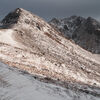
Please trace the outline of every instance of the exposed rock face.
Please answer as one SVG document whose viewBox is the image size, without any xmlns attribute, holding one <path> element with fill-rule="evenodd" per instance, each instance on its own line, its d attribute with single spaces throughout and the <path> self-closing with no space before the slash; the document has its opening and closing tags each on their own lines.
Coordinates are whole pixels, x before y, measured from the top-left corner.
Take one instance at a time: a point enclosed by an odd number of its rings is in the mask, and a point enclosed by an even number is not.
<svg viewBox="0 0 100 100">
<path fill-rule="evenodd" d="M 61 19 L 57 19 L 55 18 L 53 19 L 49 22 L 52 26 L 53 25 L 61 31 L 64 36 L 68 38 L 72 38 L 73 32 L 82 24 L 85 19 L 83 17 L 71 16 L 72 17 Z"/>
<path fill-rule="evenodd" d="M 2 21 L 3 24 L 12 24 L 17 23 L 17 22 L 19 18 L 21 13 L 21 9 L 17 8 L 19 9 L 17 9 L 13 12 L 9 13 Z"/>
<path fill-rule="evenodd" d="M 76 82 L 82 84 L 86 84 L 94 86 L 100 86 L 100 71 L 99 69 L 100 65 L 100 61 L 99 57 L 95 56 L 76 45 L 69 40 L 61 36 L 59 31 L 57 31 L 54 29 L 47 23 L 39 17 L 21 8 L 18 8 L 13 12 L 7 15 L 2 22 L 2 27 L 8 28 L 6 29 L 2 28 L 0 31 L 0 59 L 11 66 L 14 66 L 20 68 L 20 69 L 28 71 L 29 73 L 42 75 L 48 78 L 54 78 L 54 79 L 67 82 L 67 81 Z M 81 20 L 86 20 L 83 18 L 78 18 L 79 22 L 74 21 L 76 22 L 74 26 L 72 23 L 72 25 L 75 29 L 76 24 L 77 25 L 76 30 L 80 22 L 81 25 L 80 19 Z M 71 31 L 71 22 L 69 22 L 70 28 L 66 25 L 64 27 L 65 30 L 70 30 L 69 32 L 73 31 L 72 29 Z M 59 21 L 56 20 L 56 21 L 59 25 Z"/>
<path fill-rule="evenodd" d="M 75 41 L 75 43 L 79 45 L 83 48 L 93 53 L 100 53 L 100 23 L 98 22 L 94 19 L 90 17 L 86 18 L 88 19 L 82 17 L 72 16 L 71 17 L 63 19 L 54 19 L 49 22 L 50 24 L 60 30 L 63 35 L 68 38 Z"/>
</svg>

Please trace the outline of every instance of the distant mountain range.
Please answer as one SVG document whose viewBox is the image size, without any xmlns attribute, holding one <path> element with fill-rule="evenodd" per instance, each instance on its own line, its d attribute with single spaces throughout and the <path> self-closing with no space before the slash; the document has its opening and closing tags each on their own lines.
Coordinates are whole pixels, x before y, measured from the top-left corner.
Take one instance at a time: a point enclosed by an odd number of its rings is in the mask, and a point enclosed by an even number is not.
<svg viewBox="0 0 100 100">
<path fill-rule="evenodd" d="M 100 50 L 100 24 L 94 19 L 90 17 L 86 19 L 82 17 L 72 16 L 68 18 L 62 19 L 58 19 L 54 18 L 48 23 L 38 16 L 32 13 L 21 8 L 18 8 L 8 14 L 1 22 L 0 31 L 0 60 L 4 63 L 9 65 L 9 66 L 18 68 L 21 70 L 28 72 L 29 74 L 41 76 L 47 82 L 58 84 L 66 88 L 69 88 L 70 83 L 71 84 L 70 89 L 77 90 L 80 92 L 88 94 L 93 96 L 100 97 L 100 93 L 95 90 L 97 87 L 99 92 L 100 82 L 100 54 L 99 56 Z M 84 87 L 85 86 L 88 88 L 84 89 Z"/>
<path fill-rule="evenodd" d="M 54 18 L 49 22 L 51 25 L 59 30 L 63 36 L 74 41 L 77 44 L 83 48 L 93 53 L 99 54 L 100 52 L 100 22 L 99 22 L 92 18 L 91 17 L 85 18 L 78 16 L 73 16 L 66 18 L 62 19 L 58 19 Z"/>
</svg>

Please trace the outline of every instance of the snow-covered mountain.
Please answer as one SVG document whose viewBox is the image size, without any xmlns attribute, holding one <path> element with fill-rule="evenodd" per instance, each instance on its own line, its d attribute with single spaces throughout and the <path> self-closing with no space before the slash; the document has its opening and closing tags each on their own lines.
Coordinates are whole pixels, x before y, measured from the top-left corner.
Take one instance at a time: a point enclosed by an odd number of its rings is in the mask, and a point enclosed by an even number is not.
<svg viewBox="0 0 100 100">
<path fill-rule="evenodd" d="M 83 49 L 68 39 L 62 36 L 60 31 L 57 30 L 50 25 L 42 19 L 36 15 L 32 14 L 32 13 L 21 8 L 17 8 L 17 9 L 10 13 L 1 21 L 0 34 L 0 60 L 6 64 L 10 65 L 8 66 L 16 67 L 33 75 L 37 75 L 43 77 L 46 81 L 50 82 L 54 81 L 54 83 L 58 84 L 64 87 L 69 87 L 69 85 L 73 83 L 78 85 L 77 86 L 71 85 L 71 88 L 75 89 L 75 87 L 80 91 L 90 95 L 94 95 L 98 97 L 100 94 L 93 89 L 97 87 L 99 91 L 100 83 L 100 69 L 99 71 L 100 63 L 100 57 L 99 55 L 95 55 Z M 82 84 L 82 86 L 86 85 L 87 87 L 91 87 L 92 91 L 89 89 L 84 90 L 84 88 L 78 89 Z M 69 32 L 71 33 L 75 27 L 73 24 L 73 29 L 69 28 L 71 29 Z M 65 29 L 67 29 L 68 28 L 65 24 Z M 84 19 L 80 18 L 78 18 L 82 20 Z M 77 25 L 76 29 L 78 27 L 78 23 Z"/>
<path fill-rule="evenodd" d="M 63 35 L 63 36 L 68 38 L 72 40 L 77 44 L 83 48 L 93 53 L 98 53 L 96 54 L 100 53 L 100 22 L 99 22 L 92 18 L 91 17 L 85 18 L 78 16 L 72 16 L 67 18 L 61 19 L 55 19 L 57 18 L 52 19 L 49 23 L 54 27 L 58 29 Z"/>
</svg>

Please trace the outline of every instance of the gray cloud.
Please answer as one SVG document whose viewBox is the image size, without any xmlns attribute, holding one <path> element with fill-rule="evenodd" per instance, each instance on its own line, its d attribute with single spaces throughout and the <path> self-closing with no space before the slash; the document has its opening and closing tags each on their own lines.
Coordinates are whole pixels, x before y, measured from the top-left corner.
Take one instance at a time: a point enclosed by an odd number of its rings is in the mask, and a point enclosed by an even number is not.
<svg viewBox="0 0 100 100">
<path fill-rule="evenodd" d="M 53 17 L 60 17 L 58 18 L 67 17 L 73 15 L 77 15 L 86 17 L 90 16 L 96 18 L 96 19 L 100 19 L 100 12 L 99 14 L 100 6 L 100 0 L 4 0 L 0 1 L 0 18 L 1 18 L 6 15 L 9 11 L 11 11 L 16 8 L 20 7 L 30 11 L 42 17 L 47 20 L 52 18 Z"/>
</svg>

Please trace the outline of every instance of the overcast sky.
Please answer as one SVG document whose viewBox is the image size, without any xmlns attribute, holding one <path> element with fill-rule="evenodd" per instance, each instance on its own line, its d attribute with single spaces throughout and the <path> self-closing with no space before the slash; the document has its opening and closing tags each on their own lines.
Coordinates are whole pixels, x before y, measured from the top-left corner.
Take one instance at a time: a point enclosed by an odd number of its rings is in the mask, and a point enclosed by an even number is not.
<svg viewBox="0 0 100 100">
<path fill-rule="evenodd" d="M 32 12 L 45 19 L 45 20 L 49 20 L 54 17 L 63 18 L 73 15 L 83 16 L 86 17 L 90 16 L 95 18 L 99 20 L 100 22 L 100 0 L 0 0 L 0 18 L 2 18 L 9 12 L 15 9 L 16 8 L 23 8 Z"/>
</svg>

